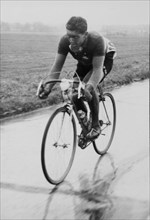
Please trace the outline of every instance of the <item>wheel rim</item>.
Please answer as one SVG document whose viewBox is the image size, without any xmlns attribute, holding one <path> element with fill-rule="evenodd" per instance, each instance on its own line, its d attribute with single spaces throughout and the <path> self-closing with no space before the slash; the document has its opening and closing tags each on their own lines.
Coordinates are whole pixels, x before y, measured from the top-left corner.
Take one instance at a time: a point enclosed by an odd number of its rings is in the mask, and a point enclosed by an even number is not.
<svg viewBox="0 0 150 220">
<path fill-rule="evenodd" d="M 99 116 L 100 121 L 101 133 L 99 137 L 95 141 L 95 146 L 97 151 L 102 154 L 106 152 L 110 146 L 111 143 L 113 138 L 114 134 L 116 119 L 116 115 L 115 104 L 113 100 L 112 99 L 110 94 L 105 94 L 104 96 L 104 100 L 100 102 Z"/>
<path fill-rule="evenodd" d="M 48 181 L 55 184 L 62 182 L 68 173 L 72 164 L 73 157 L 75 152 L 74 141 L 75 136 L 74 135 L 74 127 L 71 118 L 68 113 L 62 111 L 57 113 L 51 122 L 50 126 L 46 133 L 44 142 L 43 151 L 43 159 L 44 157 L 43 164 L 44 174 L 45 174 Z"/>
</svg>

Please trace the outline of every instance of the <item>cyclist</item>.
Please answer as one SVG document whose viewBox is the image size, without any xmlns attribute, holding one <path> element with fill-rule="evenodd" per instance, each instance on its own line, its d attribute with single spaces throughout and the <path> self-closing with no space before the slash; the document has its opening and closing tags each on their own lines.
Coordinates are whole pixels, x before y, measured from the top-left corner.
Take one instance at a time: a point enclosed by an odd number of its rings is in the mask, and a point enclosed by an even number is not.
<svg viewBox="0 0 150 220">
<path fill-rule="evenodd" d="M 112 68 L 114 58 L 116 54 L 116 50 L 113 44 L 108 40 L 96 32 L 87 32 L 87 22 L 83 17 L 78 17 L 72 16 L 69 20 L 66 25 L 66 33 L 60 40 L 56 57 L 54 63 L 50 72 L 51 79 L 55 79 L 59 78 L 60 74 L 68 53 L 70 53 L 78 62 L 76 71 L 74 75 L 74 79 L 80 78 L 81 81 L 85 82 L 85 98 L 90 92 L 92 99 L 88 100 L 88 104 L 90 108 L 92 116 L 92 127 L 88 134 L 87 133 L 87 138 L 91 139 L 95 139 L 100 134 L 99 117 L 98 119 L 99 109 L 99 101 L 98 96 L 96 90 L 97 86 L 104 77 L 109 73 Z M 49 85 L 40 93 L 39 98 L 44 99 L 48 96 L 52 89 L 53 85 Z M 75 102 L 77 110 L 82 110 L 87 112 L 86 108 L 82 99 L 77 99 L 73 102 Z"/>
</svg>

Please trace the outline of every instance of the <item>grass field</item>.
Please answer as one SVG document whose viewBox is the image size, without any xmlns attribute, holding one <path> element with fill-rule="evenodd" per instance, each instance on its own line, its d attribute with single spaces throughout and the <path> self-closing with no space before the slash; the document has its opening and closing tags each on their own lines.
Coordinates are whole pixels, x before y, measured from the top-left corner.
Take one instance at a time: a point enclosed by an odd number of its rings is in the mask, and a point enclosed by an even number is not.
<svg viewBox="0 0 150 220">
<path fill-rule="evenodd" d="M 48 75 L 49 70 L 54 60 L 58 42 L 60 37 L 56 36 L 31 34 L 1 34 L 1 85 L 0 98 L 1 102 L 0 111 L 0 118 L 1 118 L 29 111 L 49 105 L 58 102 L 59 97 L 50 97 L 49 99 L 41 101 L 35 96 L 38 83 L 44 76 Z M 113 41 L 117 48 L 117 57 L 114 63 L 113 69 L 106 79 L 105 85 L 105 89 L 112 88 L 117 85 L 118 86 L 130 83 L 136 80 L 142 80 L 149 77 L 149 40 L 148 36 L 123 36 L 106 36 Z M 69 70 L 75 70 L 76 62 L 71 56 L 68 56 L 64 69 Z"/>
</svg>

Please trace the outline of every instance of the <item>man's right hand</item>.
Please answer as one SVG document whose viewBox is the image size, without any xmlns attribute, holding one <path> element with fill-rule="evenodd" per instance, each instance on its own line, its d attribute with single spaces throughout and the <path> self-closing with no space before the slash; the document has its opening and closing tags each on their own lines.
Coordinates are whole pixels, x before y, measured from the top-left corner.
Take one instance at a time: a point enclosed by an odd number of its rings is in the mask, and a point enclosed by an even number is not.
<svg viewBox="0 0 150 220">
<path fill-rule="evenodd" d="M 50 88 L 44 88 L 44 86 L 41 86 L 38 96 L 40 99 L 46 99 L 50 93 L 51 92 Z"/>
<path fill-rule="evenodd" d="M 46 91 L 42 91 L 44 92 L 40 93 L 38 97 L 41 99 L 46 99 L 48 96 L 50 92 Z"/>
</svg>

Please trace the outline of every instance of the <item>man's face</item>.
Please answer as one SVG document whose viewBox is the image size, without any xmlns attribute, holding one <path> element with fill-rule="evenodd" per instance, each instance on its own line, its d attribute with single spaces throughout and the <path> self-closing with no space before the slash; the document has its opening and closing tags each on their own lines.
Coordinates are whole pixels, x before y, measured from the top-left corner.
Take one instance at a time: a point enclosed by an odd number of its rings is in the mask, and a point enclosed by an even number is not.
<svg viewBox="0 0 150 220">
<path fill-rule="evenodd" d="M 86 33 L 82 34 L 78 33 L 79 32 L 67 30 L 67 34 L 70 44 L 73 49 L 73 50 L 77 50 L 83 43 L 86 37 Z"/>
</svg>

